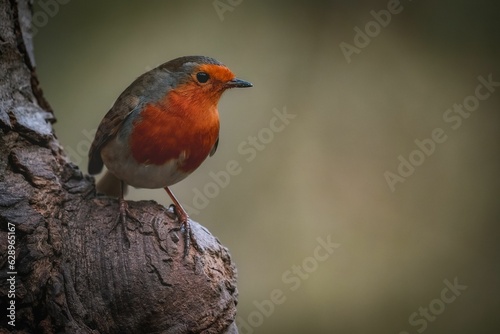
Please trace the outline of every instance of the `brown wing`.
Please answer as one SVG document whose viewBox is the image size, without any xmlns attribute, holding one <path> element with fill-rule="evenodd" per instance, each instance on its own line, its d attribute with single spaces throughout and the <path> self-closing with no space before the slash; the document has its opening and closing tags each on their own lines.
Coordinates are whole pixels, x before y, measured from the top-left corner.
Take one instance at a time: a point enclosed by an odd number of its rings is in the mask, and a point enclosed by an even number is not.
<svg viewBox="0 0 500 334">
<path fill-rule="evenodd" d="M 101 150 L 109 140 L 115 137 L 122 126 L 125 120 L 132 112 L 138 108 L 139 103 L 139 99 L 135 96 L 131 94 L 125 94 L 125 91 L 118 99 L 113 106 L 105 116 L 98 127 L 95 138 L 91 146 L 89 153 L 89 157 L 88 172 L 93 175 L 101 172 L 103 166 L 103 162 L 101 156 Z"/>
</svg>

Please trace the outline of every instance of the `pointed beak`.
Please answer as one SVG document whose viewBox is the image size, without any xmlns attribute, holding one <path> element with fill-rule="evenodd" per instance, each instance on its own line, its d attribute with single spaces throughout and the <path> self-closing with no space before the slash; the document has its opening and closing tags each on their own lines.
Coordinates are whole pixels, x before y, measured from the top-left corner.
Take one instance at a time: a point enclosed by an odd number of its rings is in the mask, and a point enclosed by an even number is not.
<svg viewBox="0 0 500 334">
<path fill-rule="evenodd" d="M 239 79 L 236 78 L 230 81 L 229 81 L 225 84 L 226 88 L 238 88 L 253 87 L 253 84 L 249 82 Z"/>
</svg>

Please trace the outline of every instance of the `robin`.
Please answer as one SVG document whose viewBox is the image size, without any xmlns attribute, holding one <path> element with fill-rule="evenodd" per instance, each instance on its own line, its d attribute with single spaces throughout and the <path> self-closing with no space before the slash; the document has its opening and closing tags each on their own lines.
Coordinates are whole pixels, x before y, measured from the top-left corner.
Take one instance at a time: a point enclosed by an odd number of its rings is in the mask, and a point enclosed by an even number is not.
<svg viewBox="0 0 500 334">
<path fill-rule="evenodd" d="M 231 88 L 253 87 L 251 83 L 236 78 L 230 69 L 215 59 L 203 56 L 186 56 L 171 60 L 140 76 L 122 93 L 100 123 L 89 152 L 89 162 L 88 169 L 90 174 L 99 174 L 105 164 L 107 172 L 97 186 L 98 191 L 110 194 L 109 187 L 111 179 L 111 184 L 121 186 L 118 192 L 119 202 L 119 215 L 116 224 L 122 222 L 126 237 L 126 216 L 130 216 L 124 196 L 126 185 L 151 189 L 164 188 L 172 200 L 177 217 L 184 234 L 185 243 L 184 256 L 188 252 L 191 235 L 188 215 L 169 188 L 189 175 L 208 157 L 215 153 L 219 139 L 219 118 L 217 104 L 223 92 Z"/>
</svg>

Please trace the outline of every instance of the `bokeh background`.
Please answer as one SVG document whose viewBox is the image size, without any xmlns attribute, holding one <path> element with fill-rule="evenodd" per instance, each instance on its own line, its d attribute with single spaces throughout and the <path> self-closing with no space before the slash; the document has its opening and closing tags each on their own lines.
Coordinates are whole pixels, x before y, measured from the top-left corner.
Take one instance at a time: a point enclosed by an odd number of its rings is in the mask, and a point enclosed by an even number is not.
<svg viewBox="0 0 500 334">
<path fill-rule="evenodd" d="M 190 210 L 192 218 L 204 225 L 228 247 L 239 270 L 239 325 L 241 333 L 499 333 L 499 192 L 500 86 L 454 129 L 443 118 L 447 110 L 475 93 L 479 75 L 500 83 L 500 7 L 495 1 L 402 1 L 386 26 L 367 25 L 373 29 L 368 43 L 347 59 L 339 46 L 344 42 L 353 46 L 357 27 L 364 31 L 366 24 L 375 19 L 371 13 L 391 8 L 396 1 L 244 1 L 240 0 L 138 1 L 35 1 L 37 67 L 42 86 L 57 116 L 56 133 L 72 160 L 86 172 L 87 153 L 95 128 L 117 97 L 137 76 L 163 62 L 182 55 L 199 54 L 213 56 L 228 65 L 239 77 L 254 82 L 254 88 L 227 92 L 219 104 L 222 126 L 218 152 L 190 177 L 172 188 Z M 447 138 L 402 182 L 397 182 L 391 190 L 384 173 L 397 173 L 400 155 L 406 159 L 418 148 L 414 141 L 428 139 L 436 128 L 441 128 Z M 214 188 L 211 173 L 223 171 L 232 159 L 242 168 L 224 187 Z M 170 202 L 162 190 L 132 190 L 128 200 L 153 199 L 168 206 Z M 452 303 L 440 302 L 446 279 L 463 286 Z M 296 116 L 271 136 L 268 129 L 276 111 Z M 250 147 L 249 135 L 259 137 L 259 149 L 252 160 L 240 150 Z M 319 239 L 337 244 L 332 254 L 318 253 Z M 195 200 L 196 191 L 211 194 L 207 201 Z M 280 303 L 264 302 L 281 291 Z M 431 308 L 427 317 L 420 308 Z"/>
</svg>

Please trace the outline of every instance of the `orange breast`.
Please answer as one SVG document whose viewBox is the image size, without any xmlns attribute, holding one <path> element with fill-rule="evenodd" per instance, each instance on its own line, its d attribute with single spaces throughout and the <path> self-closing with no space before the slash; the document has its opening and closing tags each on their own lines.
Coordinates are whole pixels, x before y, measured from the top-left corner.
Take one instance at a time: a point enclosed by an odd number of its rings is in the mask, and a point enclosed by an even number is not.
<svg viewBox="0 0 500 334">
<path fill-rule="evenodd" d="M 219 133 L 219 119 L 216 104 L 204 105 L 197 104 L 195 99 L 188 99 L 184 96 L 169 93 L 164 101 L 157 104 L 147 104 L 141 112 L 139 117 L 133 124 L 130 140 L 131 151 L 134 158 L 138 163 L 147 164 L 162 165 L 171 160 L 179 160 L 179 168 L 185 172 L 192 172 L 205 160 L 216 141 Z"/>
</svg>

